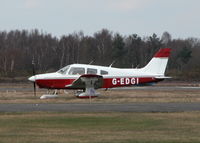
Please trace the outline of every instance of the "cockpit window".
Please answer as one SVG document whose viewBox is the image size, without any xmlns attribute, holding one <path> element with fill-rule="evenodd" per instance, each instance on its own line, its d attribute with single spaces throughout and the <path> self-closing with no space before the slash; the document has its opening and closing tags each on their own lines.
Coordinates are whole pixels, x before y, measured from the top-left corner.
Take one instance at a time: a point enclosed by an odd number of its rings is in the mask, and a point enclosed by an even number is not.
<svg viewBox="0 0 200 143">
<path fill-rule="evenodd" d="M 87 68 L 87 74 L 97 74 L 97 69 Z"/>
<path fill-rule="evenodd" d="M 66 74 L 70 66 L 67 66 L 63 68 L 56 72 L 63 74 Z"/>
<path fill-rule="evenodd" d="M 102 75 L 107 75 L 109 73 L 107 71 L 101 70 L 100 73 Z"/>
<path fill-rule="evenodd" d="M 69 75 L 81 75 L 85 74 L 85 69 L 84 68 L 76 67 L 72 67 L 69 72 Z"/>
</svg>

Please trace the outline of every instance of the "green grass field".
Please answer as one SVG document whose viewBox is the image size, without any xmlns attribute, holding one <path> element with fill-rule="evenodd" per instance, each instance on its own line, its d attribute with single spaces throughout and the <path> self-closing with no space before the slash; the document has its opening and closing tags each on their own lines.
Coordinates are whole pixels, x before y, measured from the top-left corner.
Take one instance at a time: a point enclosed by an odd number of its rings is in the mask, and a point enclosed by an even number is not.
<svg viewBox="0 0 200 143">
<path fill-rule="evenodd" d="M 186 143 L 195 143 L 200 142 L 200 112 L 167 113 L 56 113 L 36 112 L 31 113 L 0 113 L 0 143 L 31 143 L 35 142 L 40 143 L 109 143 L 130 143 L 134 142 L 139 143 Z"/>
</svg>

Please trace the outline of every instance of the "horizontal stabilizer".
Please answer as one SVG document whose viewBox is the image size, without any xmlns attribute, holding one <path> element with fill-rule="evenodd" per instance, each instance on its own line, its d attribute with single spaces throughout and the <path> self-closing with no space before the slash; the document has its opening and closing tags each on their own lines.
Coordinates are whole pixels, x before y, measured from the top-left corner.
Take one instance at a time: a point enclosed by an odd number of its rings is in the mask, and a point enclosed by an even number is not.
<svg viewBox="0 0 200 143">
<path fill-rule="evenodd" d="M 169 79 L 173 77 L 162 76 L 158 76 L 154 78 L 159 79 Z"/>
</svg>

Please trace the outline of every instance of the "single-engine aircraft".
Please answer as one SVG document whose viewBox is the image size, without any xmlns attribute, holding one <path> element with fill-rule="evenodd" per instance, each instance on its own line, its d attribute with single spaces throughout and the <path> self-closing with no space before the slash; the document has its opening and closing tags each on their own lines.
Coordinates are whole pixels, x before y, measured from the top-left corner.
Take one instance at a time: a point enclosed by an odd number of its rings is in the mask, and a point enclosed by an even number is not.
<svg viewBox="0 0 200 143">
<path fill-rule="evenodd" d="M 146 66 L 142 68 L 135 69 L 131 68 L 125 69 L 110 67 L 82 64 L 72 64 L 65 67 L 53 73 L 49 73 L 34 75 L 28 79 L 33 82 L 39 86 L 39 88 L 54 89 L 69 89 L 80 90 L 75 95 L 80 98 L 87 98 L 96 97 L 100 94 L 94 89 L 105 88 L 105 89 L 112 88 L 130 86 L 142 85 L 154 83 L 158 82 L 171 77 L 166 77 L 164 73 L 165 73 L 166 68 L 171 49 L 169 48 L 163 48 L 158 51 Z M 54 98 L 54 94 L 50 94 L 53 96 Z"/>
</svg>

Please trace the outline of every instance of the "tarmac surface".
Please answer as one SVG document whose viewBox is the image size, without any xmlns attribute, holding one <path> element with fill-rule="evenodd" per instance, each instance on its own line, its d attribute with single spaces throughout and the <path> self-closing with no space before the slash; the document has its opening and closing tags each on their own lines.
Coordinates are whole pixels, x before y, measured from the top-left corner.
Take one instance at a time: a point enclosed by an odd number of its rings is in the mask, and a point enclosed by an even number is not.
<svg viewBox="0 0 200 143">
<path fill-rule="evenodd" d="M 152 112 L 181 112 L 196 111 L 200 111 L 200 103 L 141 103 L 121 104 L 102 104 L 104 103 L 98 104 L 94 103 L 82 104 L 77 103 L 57 104 L 51 104 L 43 103 L 41 104 L 0 104 L 0 112 L 32 112 L 39 111 L 58 112 Z"/>
</svg>

